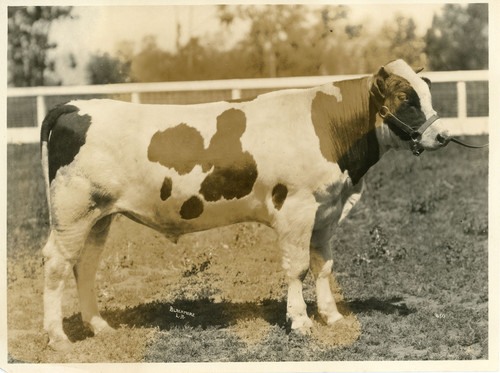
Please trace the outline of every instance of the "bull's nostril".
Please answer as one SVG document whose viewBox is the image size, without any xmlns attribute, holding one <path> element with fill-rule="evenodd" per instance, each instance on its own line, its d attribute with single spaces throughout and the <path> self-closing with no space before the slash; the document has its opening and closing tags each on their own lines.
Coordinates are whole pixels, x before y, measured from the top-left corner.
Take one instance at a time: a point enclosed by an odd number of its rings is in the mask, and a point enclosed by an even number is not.
<svg viewBox="0 0 500 373">
<path fill-rule="evenodd" d="M 444 144 L 446 144 L 448 141 L 448 139 L 440 134 L 439 133 L 436 137 L 436 139 L 439 143 Z"/>
</svg>

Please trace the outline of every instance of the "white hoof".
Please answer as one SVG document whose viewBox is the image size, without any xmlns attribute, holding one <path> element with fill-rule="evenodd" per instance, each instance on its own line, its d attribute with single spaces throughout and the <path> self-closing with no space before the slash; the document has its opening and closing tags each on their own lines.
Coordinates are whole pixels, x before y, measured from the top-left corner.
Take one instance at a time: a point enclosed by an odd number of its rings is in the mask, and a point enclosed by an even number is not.
<svg viewBox="0 0 500 373">
<path fill-rule="evenodd" d="M 48 343 L 48 347 L 55 351 L 67 351 L 71 349 L 73 345 L 66 336 L 63 338 L 61 337 L 57 338 L 51 338 Z"/>
<path fill-rule="evenodd" d="M 332 325 L 336 322 L 343 319 L 343 315 L 337 312 L 335 313 L 328 314 L 326 318 L 327 322 L 328 325 Z"/>
<path fill-rule="evenodd" d="M 310 333 L 312 328 L 313 324 L 310 318 L 306 316 L 302 316 L 293 320 L 291 325 L 291 329 L 297 333 L 305 335 Z"/>
<path fill-rule="evenodd" d="M 108 333 L 115 332 L 115 328 L 114 330 L 102 317 L 98 316 L 93 316 L 90 321 L 84 322 L 85 324 L 89 326 L 89 327 L 95 335 L 102 333 Z"/>
</svg>

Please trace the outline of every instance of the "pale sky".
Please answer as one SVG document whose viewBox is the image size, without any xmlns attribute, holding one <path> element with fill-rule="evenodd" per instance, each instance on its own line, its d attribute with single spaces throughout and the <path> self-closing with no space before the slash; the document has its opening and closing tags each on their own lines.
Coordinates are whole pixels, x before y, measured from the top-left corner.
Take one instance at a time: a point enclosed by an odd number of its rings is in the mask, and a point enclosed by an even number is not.
<svg viewBox="0 0 500 373">
<path fill-rule="evenodd" d="M 54 23 L 51 30 L 51 39 L 57 43 L 57 62 L 59 75 L 65 76 L 63 84 L 85 84 L 85 73 L 84 68 L 90 55 L 98 51 L 103 52 L 115 53 L 119 42 L 124 40 L 131 41 L 138 47 L 142 39 L 148 35 L 156 36 L 159 47 L 172 51 L 175 49 L 176 19 L 181 25 L 181 43 L 185 43 L 191 36 L 203 37 L 206 43 L 210 36 L 218 32 L 222 34 L 229 45 L 243 36 L 246 29 L 244 24 L 235 24 L 228 30 L 222 30 L 216 17 L 216 5 L 176 6 L 168 5 L 166 6 L 110 6 L 106 7 L 88 6 L 75 6 L 73 10 L 74 19 L 67 19 Z M 379 27 L 385 21 L 393 19 L 396 13 L 413 18 L 417 24 L 418 32 L 423 33 L 431 24 L 433 15 L 439 12 L 442 4 L 393 4 L 388 5 L 372 4 L 350 4 L 349 19 L 353 22 L 362 23 L 367 27 Z M 79 66 L 75 72 L 61 66 L 68 65 L 70 52 L 75 56 Z"/>
</svg>

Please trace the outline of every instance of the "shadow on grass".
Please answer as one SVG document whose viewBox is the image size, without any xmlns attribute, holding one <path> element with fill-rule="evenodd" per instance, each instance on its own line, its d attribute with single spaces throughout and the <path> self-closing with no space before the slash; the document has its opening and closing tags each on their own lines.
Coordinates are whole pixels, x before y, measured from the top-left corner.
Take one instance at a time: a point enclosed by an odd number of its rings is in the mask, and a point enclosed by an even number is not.
<svg viewBox="0 0 500 373">
<path fill-rule="evenodd" d="M 345 303 L 350 311 L 356 314 L 365 312 L 376 311 L 381 312 L 385 314 L 398 314 L 401 316 L 406 316 L 412 313 L 416 312 L 416 309 L 410 308 L 403 302 L 403 298 L 399 297 L 394 297 L 387 300 L 382 300 L 373 297 L 363 300 L 354 300 Z"/>
<path fill-rule="evenodd" d="M 120 309 L 104 310 L 101 315 L 114 329 L 123 326 L 134 328 L 157 328 L 164 330 L 187 325 L 191 327 L 212 328 L 225 328 L 235 324 L 240 320 L 260 318 L 272 325 L 276 325 L 290 332 L 290 326 L 285 317 L 286 313 L 286 302 L 268 299 L 259 303 L 255 302 L 235 303 L 225 301 L 216 303 L 209 299 L 205 298 L 197 300 L 180 300 L 171 304 L 158 301 Z M 403 317 L 417 311 L 407 307 L 405 303 L 396 304 L 402 301 L 402 298 L 392 298 L 388 300 L 381 300 L 374 298 L 363 300 L 356 300 L 338 303 L 338 309 L 344 315 L 375 311 L 391 314 L 397 313 Z M 63 320 L 63 327 L 70 340 L 74 342 L 85 339 L 93 335 L 89 328 L 83 325 L 80 312 Z M 321 320 L 316 304 L 307 304 L 308 314 L 316 320 Z"/>
<path fill-rule="evenodd" d="M 130 327 L 152 327 L 167 330 L 180 326 L 188 325 L 192 327 L 200 327 L 204 329 L 209 327 L 218 328 L 225 328 L 235 324 L 239 320 L 257 318 L 261 318 L 273 325 L 285 326 L 286 301 L 265 300 L 261 303 L 251 302 L 240 303 L 224 302 L 215 303 L 208 298 L 196 300 L 180 300 L 173 303 L 166 303 L 158 301 L 120 309 L 106 310 L 101 313 L 103 317 L 112 327 L 117 328 L 123 325 Z M 70 340 L 75 341 L 82 340 L 92 335 L 91 331 L 83 325 L 80 312 L 63 320 L 63 327 Z"/>
</svg>

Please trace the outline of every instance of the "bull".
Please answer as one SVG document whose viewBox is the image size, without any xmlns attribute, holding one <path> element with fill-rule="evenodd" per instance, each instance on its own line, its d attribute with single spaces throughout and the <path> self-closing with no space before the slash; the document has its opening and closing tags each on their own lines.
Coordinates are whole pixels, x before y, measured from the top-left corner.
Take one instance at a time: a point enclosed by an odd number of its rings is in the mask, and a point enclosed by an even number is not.
<svg viewBox="0 0 500 373">
<path fill-rule="evenodd" d="M 160 232 L 174 242 L 183 234 L 240 222 L 255 221 L 268 225 L 276 232 L 288 285 L 286 317 L 295 331 L 305 334 L 312 326 L 302 294 L 303 280 L 310 269 L 315 278 L 318 311 L 330 326 L 341 318 L 330 288 L 333 264 L 332 247 L 335 227 L 348 213 L 362 195 L 364 174 L 390 149 L 409 149 L 416 155 L 445 146 L 450 137 L 432 106 L 429 81 L 421 77 L 402 60 L 395 60 L 380 68 L 376 74 L 357 79 L 340 81 L 306 89 L 284 90 L 265 94 L 246 100 L 189 105 L 143 105 L 101 99 L 69 102 L 50 111 L 43 122 L 41 133 L 42 162 L 50 214 L 50 234 L 43 251 L 45 264 L 44 303 L 44 327 L 49 337 L 49 345 L 57 349 L 67 348 L 70 343 L 62 327 L 62 303 L 64 283 L 73 270 L 76 280 L 82 319 L 95 333 L 112 329 L 99 313 L 94 286 L 96 269 L 114 215 L 121 214 Z"/>
</svg>

